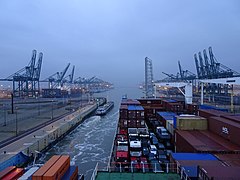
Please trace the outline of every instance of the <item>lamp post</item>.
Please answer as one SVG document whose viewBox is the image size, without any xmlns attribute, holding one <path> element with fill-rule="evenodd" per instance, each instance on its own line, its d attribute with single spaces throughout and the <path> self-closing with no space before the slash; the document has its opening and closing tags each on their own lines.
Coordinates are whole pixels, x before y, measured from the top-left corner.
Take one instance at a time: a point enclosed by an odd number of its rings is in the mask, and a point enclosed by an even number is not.
<svg viewBox="0 0 240 180">
<path fill-rule="evenodd" d="M 16 113 L 15 111 L 16 115 L 16 137 L 18 134 L 18 113 L 17 115 L 18 111 L 17 113 L 18 107 L 16 105 L 15 109 Z"/>
<path fill-rule="evenodd" d="M 51 106 L 52 112 L 51 111 L 52 115 L 51 113 L 51 119 L 53 119 L 53 99 L 52 102 Z"/>
<path fill-rule="evenodd" d="M 7 122 L 6 124 L 6 108 L 5 104 L 3 105 L 4 111 L 4 122 L 3 126 L 6 126 Z"/>
</svg>

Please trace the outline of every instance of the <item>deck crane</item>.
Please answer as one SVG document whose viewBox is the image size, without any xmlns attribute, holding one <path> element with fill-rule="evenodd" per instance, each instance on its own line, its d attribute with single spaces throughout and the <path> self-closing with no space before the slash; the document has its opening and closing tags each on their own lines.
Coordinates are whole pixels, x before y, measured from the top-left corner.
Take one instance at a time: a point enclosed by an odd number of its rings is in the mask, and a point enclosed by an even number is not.
<svg viewBox="0 0 240 180">
<path fill-rule="evenodd" d="M 64 70 L 60 72 L 56 72 L 56 73 L 52 75 L 48 78 L 42 81 L 45 82 L 49 82 L 49 89 L 58 88 L 60 88 L 62 84 L 62 81 L 70 65 L 70 63 L 68 63 Z"/>
</svg>

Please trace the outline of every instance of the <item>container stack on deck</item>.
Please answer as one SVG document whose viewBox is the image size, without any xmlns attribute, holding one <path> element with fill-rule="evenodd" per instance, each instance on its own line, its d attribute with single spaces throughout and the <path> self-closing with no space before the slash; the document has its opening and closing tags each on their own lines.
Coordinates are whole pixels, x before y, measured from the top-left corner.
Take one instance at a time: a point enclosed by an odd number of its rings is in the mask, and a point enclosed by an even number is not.
<svg viewBox="0 0 240 180">
<path fill-rule="evenodd" d="M 77 180 L 78 178 L 78 167 L 76 166 L 70 166 L 70 157 L 67 155 L 54 155 L 41 167 L 33 167 L 26 171 L 22 168 L 18 168 L 14 166 L 9 167 L 4 170 L 0 172 L 0 179 L 4 179 L 8 180 L 13 179 L 25 180 L 29 179 L 36 180 L 54 180 L 58 179 L 69 180 Z"/>
<path fill-rule="evenodd" d="M 153 171 L 152 161 L 160 163 L 162 172 L 178 172 L 183 178 L 187 177 L 193 179 L 217 179 L 221 178 L 217 170 L 218 168 L 225 173 L 222 177 L 240 179 L 240 142 L 238 138 L 238 132 L 240 132 L 240 115 L 233 115 L 227 112 L 226 109 L 204 105 L 199 106 L 195 104 L 191 105 L 185 105 L 184 103 L 173 100 L 149 99 L 139 99 L 138 101 L 134 100 L 124 100 L 121 105 L 120 109 L 119 132 L 124 132 L 128 147 L 128 160 L 129 166 L 134 167 L 142 172 L 140 164 L 136 165 L 145 158 L 150 165 L 145 167 Z M 132 157 L 129 151 L 131 151 L 129 133 L 134 134 L 132 130 L 127 129 L 136 127 L 136 135 L 141 142 L 145 142 L 147 140 L 142 140 L 137 132 L 137 124 L 128 122 L 138 119 L 136 115 L 137 108 L 135 111 L 133 106 L 143 107 L 140 114 L 145 114 L 139 118 L 145 121 L 149 134 L 148 145 L 142 145 L 142 155 L 138 155 L 141 157 Z M 152 150 L 153 144 L 156 148 L 157 155 L 152 158 Z M 165 132 L 168 137 L 170 134 L 171 140 L 164 140 L 163 135 Z M 162 154 L 166 156 L 165 160 L 161 159 Z M 169 155 L 168 157 L 170 149 L 175 152 Z M 148 151 L 147 156 L 145 151 Z M 123 121 L 129 121 L 126 123 Z M 166 166 L 170 161 L 170 164 Z"/>
</svg>

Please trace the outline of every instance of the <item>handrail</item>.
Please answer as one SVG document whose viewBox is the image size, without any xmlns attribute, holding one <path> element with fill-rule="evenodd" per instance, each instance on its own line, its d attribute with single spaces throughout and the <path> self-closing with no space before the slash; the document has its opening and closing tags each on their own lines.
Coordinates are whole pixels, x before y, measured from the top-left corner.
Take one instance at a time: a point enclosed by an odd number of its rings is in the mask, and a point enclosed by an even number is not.
<svg viewBox="0 0 240 180">
<path fill-rule="evenodd" d="M 110 170 L 111 172 L 110 163 L 111 165 L 111 159 L 113 155 L 112 153 L 114 153 L 113 148 L 114 150 L 115 139 L 118 129 L 118 121 L 116 124 L 115 132 L 112 144 L 111 150 L 110 153 L 111 151 L 110 155 L 107 167 L 107 171 L 109 171 Z"/>
<path fill-rule="evenodd" d="M 98 163 L 97 163 L 92 174 L 91 179 L 91 180 L 95 180 L 97 175 L 98 169 Z"/>
</svg>

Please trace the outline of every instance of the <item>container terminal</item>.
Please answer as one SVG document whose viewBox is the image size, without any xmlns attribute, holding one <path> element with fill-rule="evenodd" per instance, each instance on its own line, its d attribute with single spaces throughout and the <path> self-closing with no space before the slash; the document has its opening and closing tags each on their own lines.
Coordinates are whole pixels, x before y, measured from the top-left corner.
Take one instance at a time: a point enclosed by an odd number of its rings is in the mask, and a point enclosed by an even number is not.
<svg viewBox="0 0 240 180">
<path fill-rule="evenodd" d="M 107 169 L 102 170 L 97 164 L 91 179 L 162 179 L 239 179 L 240 154 L 240 146 L 237 136 L 239 129 L 239 115 L 235 114 L 239 103 L 238 97 L 234 97 L 234 86 L 239 84 L 239 74 L 215 61 L 211 46 L 208 53 L 212 64 L 208 64 L 206 50 L 202 51 L 205 59 L 205 65 L 200 53 L 194 56 L 198 75 L 183 70 L 179 62 L 180 75 L 175 76 L 165 73 L 169 77 L 160 81 L 153 81 L 152 62 L 150 58 L 145 58 L 145 98 L 135 100 L 123 98 L 120 107 L 118 124 Z M 35 77 L 41 69 L 42 54 L 40 53 L 37 65 L 30 65 L 19 72 L 1 81 L 13 81 L 13 88 L 7 101 L 4 105 L 3 112 L 7 111 L 13 114 L 13 126 L 16 130 L 6 130 L 5 134 L 12 133 L 14 137 L 6 137 L 1 146 L 1 177 L 7 178 L 24 176 L 27 172 L 17 166 L 25 163 L 30 156 L 33 160 L 35 152 L 45 150 L 55 142 L 59 140 L 80 123 L 87 115 L 96 110 L 97 106 L 105 102 L 105 99 L 91 99 L 91 93 L 103 91 L 103 87 L 90 89 L 93 81 L 79 78 L 81 88 L 77 89 L 67 87 L 64 83 L 74 83 L 64 77 L 70 64 L 62 72 L 58 72 L 43 81 Z M 41 177 L 54 179 L 66 177 L 76 179 L 77 167 L 69 166 L 69 156 L 54 156 L 43 166 L 30 171 L 30 177 L 34 178 L 40 170 Z M 21 110 L 25 114 L 20 107 L 22 103 L 29 110 L 34 105 L 33 112 L 46 116 L 51 119 L 38 125 L 38 130 L 31 126 L 28 133 L 22 132 L 21 127 L 17 120 L 21 117 Z M 41 82 L 49 82 L 49 87 L 41 90 L 37 84 Z M 53 108 L 67 100 L 67 105 L 54 112 Z M 3 116 L 3 127 L 12 123 L 9 121 Z M 38 110 L 43 108 L 39 108 L 40 104 L 48 110 L 45 114 Z M 212 106 L 218 104 L 224 105 L 226 107 Z M 34 50 L 32 59 L 37 58 Z M 27 120 L 21 125 L 29 124 Z M 56 116 L 60 111 L 64 114 Z M 74 96 L 73 90 L 79 95 Z M 31 66 L 33 70 L 30 77 L 30 73 Z M 23 137 L 14 139 L 22 134 Z M 106 90 L 112 85 L 108 84 Z M 25 103 L 21 102 L 24 98 Z M 74 71 L 73 66 L 72 75 Z"/>
</svg>

